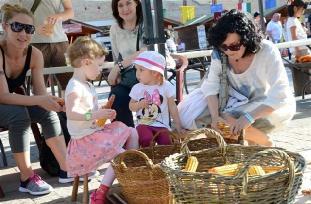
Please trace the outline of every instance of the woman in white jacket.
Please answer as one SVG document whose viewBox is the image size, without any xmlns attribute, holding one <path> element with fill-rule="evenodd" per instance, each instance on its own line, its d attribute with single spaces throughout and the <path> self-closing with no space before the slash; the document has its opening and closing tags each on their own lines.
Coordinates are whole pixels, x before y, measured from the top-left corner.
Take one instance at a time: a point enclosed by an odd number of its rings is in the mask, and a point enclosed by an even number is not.
<svg viewBox="0 0 311 204">
<path fill-rule="evenodd" d="M 257 33 L 253 22 L 244 14 L 235 10 L 232 10 L 226 14 L 210 29 L 208 37 L 209 44 L 216 48 L 212 54 L 212 59 L 209 74 L 199 89 L 193 93 L 201 94 L 201 103 L 206 103 L 211 121 L 206 120 L 204 126 L 208 125 L 217 130 L 217 122 L 224 122 L 230 125 L 231 135 L 238 135 L 244 128 L 246 140 L 251 144 L 257 144 L 267 146 L 272 146 L 272 141 L 266 134 L 289 121 L 293 116 L 295 112 L 295 100 L 290 90 L 289 83 L 279 51 L 270 41 L 262 40 L 261 36 Z M 219 111 L 219 95 L 221 87 L 221 74 L 226 73 L 227 78 L 229 97 L 224 108 Z M 189 103 L 192 97 L 191 93 L 179 106 L 182 123 L 183 126 L 186 117 L 183 113 L 187 112 L 187 106 L 183 105 Z M 222 72 L 222 59 L 227 59 L 226 71 Z M 202 126 L 197 121 L 203 115 L 201 114 L 193 121 L 197 128 Z M 195 105 L 199 101 L 194 101 Z"/>
</svg>

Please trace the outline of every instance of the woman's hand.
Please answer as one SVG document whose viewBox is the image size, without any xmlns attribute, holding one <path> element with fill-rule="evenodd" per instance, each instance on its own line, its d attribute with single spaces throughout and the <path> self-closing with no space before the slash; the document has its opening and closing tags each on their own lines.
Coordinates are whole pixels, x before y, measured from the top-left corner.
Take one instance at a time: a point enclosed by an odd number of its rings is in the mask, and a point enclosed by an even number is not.
<svg viewBox="0 0 311 204">
<path fill-rule="evenodd" d="M 239 135 L 243 129 L 245 129 L 251 126 L 251 124 L 244 115 L 241 115 L 234 123 L 230 125 L 230 132 L 234 135 Z"/>
<path fill-rule="evenodd" d="M 219 123 L 223 123 L 227 124 L 227 120 L 226 122 L 222 117 L 218 116 L 219 117 L 212 118 L 211 127 L 213 129 L 221 133 L 223 132 L 219 129 L 217 124 Z"/>
<path fill-rule="evenodd" d="M 63 20 L 61 16 L 57 14 L 53 14 L 55 15 L 51 15 L 46 18 L 47 23 L 50 24 L 54 25 L 55 24 L 59 21 L 62 21 Z"/>
<path fill-rule="evenodd" d="M 187 130 L 180 127 L 176 127 L 177 132 L 180 134 L 184 134 L 188 131 Z"/>
<path fill-rule="evenodd" d="M 102 118 L 113 120 L 116 118 L 116 111 L 112 109 L 101 109 L 97 110 L 94 114 L 93 112 L 93 119 L 104 119 Z"/>
<path fill-rule="evenodd" d="M 47 110 L 48 111 L 52 111 L 59 112 L 63 110 L 62 105 L 63 99 L 60 98 L 55 96 L 49 95 L 45 95 L 43 96 L 37 96 L 39 97 L 38 104 L 41 107 Z"/>
</svg>

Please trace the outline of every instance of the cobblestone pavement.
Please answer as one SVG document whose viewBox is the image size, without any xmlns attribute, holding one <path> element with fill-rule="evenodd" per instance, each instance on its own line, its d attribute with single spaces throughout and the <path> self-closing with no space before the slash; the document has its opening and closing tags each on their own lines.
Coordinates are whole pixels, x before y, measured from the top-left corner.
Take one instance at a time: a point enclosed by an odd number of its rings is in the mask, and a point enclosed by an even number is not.
<svg viewBox="0 0 311 204">
<path fill-rule="evenodd" d="M 55 204 L 59 203 L 71 203 L 70 198 L 72 189 L 71 184 L 59 184 L 57 178 L 51 178 L 44 172 L 40 168 L 38 160 L 38 151 L 34 140 L 31 141 L 31 157 L 34 169 L 49 183 L 54 187 L 55 191 L 47 195 L 37 197 L 26 194 L 20 193 L 17 191 L 19 183 L 19 176 L 18 171 L 10 150 L 7 132 L 1 132 L 0 137 L 4 144 L 9 163 L 9 167 L 3 168 L 2 161 L 0 163 L 0 183 L 5 193 L 5 198 L 0 199 L 0 203 L 5 204 L 19 204 L 23 203 L 27 204 L 40 203 L 51 203 Z M 311 95 L 304 100 L 297 98 L 297 112 L 294 118 L 287 127 L 276 132 L 272 136 L 277 147 L 282 147 L 292 151 L 299 152 L 306 158 L 308 163 L 311 164 Z M 311 166 L 309 165 L 305 172 L 302 188 L 311 188 Z M 296 200 L 296 204 L 311 203 L 311 197 L 305 197 L 299 194 Z M 89 184 L 90 191 L 98 187 L 101 179 L 101 175 L 92 180 Z M 82 186 L 80 184 L 78 200 L 82 201 Z M 104 164 L 99 170 L 102 175 L 108 164 Z"/>
</svg>

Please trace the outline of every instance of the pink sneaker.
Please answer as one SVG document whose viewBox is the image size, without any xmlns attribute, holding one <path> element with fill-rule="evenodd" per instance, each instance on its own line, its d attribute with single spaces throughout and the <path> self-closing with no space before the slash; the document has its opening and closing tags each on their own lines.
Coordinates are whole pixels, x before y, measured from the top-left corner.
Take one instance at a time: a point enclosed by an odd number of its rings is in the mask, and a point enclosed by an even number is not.
<svg viewBox="0 0 311 204">
<path fill-rule="evenodd" d="M 107 192 L 108 194 L 109 187 L 105 186 L 106 185 L 101 184 L 99 188 L 93 192 L 91 193 L 90 198 L 90 204 L 105 204 L 106 196 Z"/>
</svg>

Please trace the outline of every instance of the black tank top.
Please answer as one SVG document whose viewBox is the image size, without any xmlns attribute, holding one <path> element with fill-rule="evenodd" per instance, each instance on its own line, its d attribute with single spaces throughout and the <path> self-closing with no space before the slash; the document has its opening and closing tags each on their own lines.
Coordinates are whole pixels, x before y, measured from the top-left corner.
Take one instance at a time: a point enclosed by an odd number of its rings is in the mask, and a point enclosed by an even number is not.
<svg viewBox="0 0 311 204">
<path fill-rule="evenodd" d="M 30 69 L 30 65 L 32 49 L 32 46 L 28 46 L 27 55 L 26 54 L 26 59 L 23 70 L 19 76 L 14 79 L 8 78 L 6 74 L 5 67 L 5 57 L 3 48 L 0 45 L 1 53 L 2 51 L 3 64 L 3 68 L 7 82 L 9 90 L 10 93 L 14 92 L 14 91 L 16 88 L 21 86 L 24 85 L 27 71 Z"/>
</svg>

